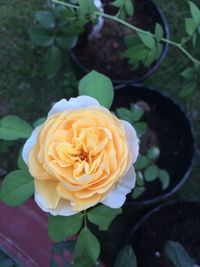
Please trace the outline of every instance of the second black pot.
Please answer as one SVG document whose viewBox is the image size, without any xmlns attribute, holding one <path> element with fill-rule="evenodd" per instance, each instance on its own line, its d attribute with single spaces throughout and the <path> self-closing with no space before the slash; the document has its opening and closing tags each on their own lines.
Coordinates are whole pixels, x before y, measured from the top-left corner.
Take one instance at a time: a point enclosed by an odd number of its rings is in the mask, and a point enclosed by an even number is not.
<svg viewBox="0 0 200 267">
<path fill-rule="evenodd" d="M 155 132 L 157 137 L 161 153 L 157 163 L 159 168 L 167 170 L 170 176 L 170 185 L 166 190 L 162 191 L 160 181 L 148 183 L 149 185 L 146 191 L 142 196 L 135 200 L 133 200 L 129 196 L 126 202 L 127 205 L 138 205 L 153 204 L 170 196 L 176 192 L 184 183 L 190 175 L 194 163 L 195 153 L 195 140 L 191 124 L 182 108 L 178 104 L 168 97 L 160 92 L 153 90 L 141 85 L 123 86 L 116 87 L 114 101 L 112 107 L 113 112 L 116 108 L 123 107 L 130 108 L 130 103 L 135 103 L 139 101 L 143 101 L 147 103 L 150 108 L 150 111 L 147 118 L 145 119 L 149 128 Z"/>
</svg>

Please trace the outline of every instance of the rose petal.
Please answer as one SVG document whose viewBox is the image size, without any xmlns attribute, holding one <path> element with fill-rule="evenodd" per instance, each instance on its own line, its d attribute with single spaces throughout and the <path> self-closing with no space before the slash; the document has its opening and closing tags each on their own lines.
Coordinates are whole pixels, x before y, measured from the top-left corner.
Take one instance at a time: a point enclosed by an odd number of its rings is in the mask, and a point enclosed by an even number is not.
<svg viewBox="0 0 200 267">
<path fill-rule="evenodd" d="M 121 180 L 117 186 L 110 192 L 107 198 L 103 201 L 101 202 L 105 205 L 110 207 L 111 208 L 120 208 L 124 203 L 126 199 L 126 195 L 131 192 L 132 189 L 134 188 L 136 179 L 136 175 L 133 166 L 131 166 L 125 175 Z"/>
<path fill-rule="evenodd" d="M 136 132 L 132 125 L 128 122 L 126 121 L 122 121 L 123 123 L 126 136 L 132 156 L 132 164 L 136 161 L 139 153 L 139 138 L 138 140 Z"/>
<path fill-rule="evenodd" d="M 23 148 L 22 153 L 22 157 L 25 163 L 28 165 L 28 162 L 29 154 L 32 149 L 32 148 L 36 143 L 38 134 L 40 127 L 39 125 L 38 127 L 36 127 L 33 131 L 31 135 L 27 140 L 24 145 Z"/>
<path fill-rule="evenodd" d="M 91 107 L 100 106 L 99 102 L 95 99 L 91 97 L 87 96 L 81 96 L 74 98 L 70 98 L 68 102 L 66 99 L 63 99 L 53 105 L 52 109 L 49 111 L 48 116 L 48 117 L 56 113 L 58 113 L 66 110 L 77 109 L 88 107 Z"/>
<path fill-rule="evenodd" d="M 50 214 L 54 215 L 55 216 L 70 216 L 75 214 L 79 212 L 73 210 L 71 205 L 69 201 L 61 200 L 60 201 L 56 209 L 49 209 Z"/>
<path fill-rule="evenodd" d="M 34 197 L 35 201 L 40 208 L 45 212 L 49 212 L 49 208 L 48 210 L 44 205 L 44 202 L 41 196 L 36 192 L 35 191 Z"/>
</svg>

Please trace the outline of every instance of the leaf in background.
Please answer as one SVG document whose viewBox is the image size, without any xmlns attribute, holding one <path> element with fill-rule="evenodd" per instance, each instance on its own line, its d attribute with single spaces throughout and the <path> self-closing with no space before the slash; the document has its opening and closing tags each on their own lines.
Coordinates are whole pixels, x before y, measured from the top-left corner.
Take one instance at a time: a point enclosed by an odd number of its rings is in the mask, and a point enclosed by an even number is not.
<svg viewBox="0 0 200 267">
<path fill-rule="evenodd" d="M 170 182 L 170 177 L 167 171 L 162 169 L 159 169 L 158 172 L 158 177 L 162 185 L 162 189 L 164 190 L 169 186 Z"/>
<path fill-rule="evenodd" d="M 194 262 L 194 261 L 190 256 L 185 249 L 179 242 L 171 241 L 167 241 L 166 246 L 165 244 L 164 250 L 169 259 L 171 260 L 176 267 L 193 267 L 195 263 Z"/>
<path fill-rule="evenodd" d="M 150 163 L 149 159 L 145 156 L 143 155 L 139 155 L 137 160 L 135 164 L 134 165 L 135 169 L 138 170 L 142 169 L 148 166 Z"/>
<path fill-rule="evenodd" d="M 179 96 L 180 97 L 182 98 L 187 97 L 192 94 L 195 90 L 196 86 L 196 83 L 194 82 L 190 82 L 192 83 L 188 83 L 182 90 Z"/>
<path fill-rule="evenodd" d="M 144 62 L 144 66 L 147 67 L 148 67 L 156 60 L 157 54 L 157 47 L 153 47 L 149 52 Z"/>
<path fill-rule="evenodd" d="M 134 121 L 134 117 L 133 112 L 126 108 L 117 108 L 116 111 L 118 118 L 123 119 L 121 120 L 125 120 L 132 124 Z"/>
<path fill-rule="evenodd" d="M 31 197 L 31 196 L 34 192 L 34 182 L 33 178 L 27 171 L 23 170 L 18 170 L 11 172 L 5 177 L 1 186 L 0 195 L 0 199 L 5 203 L 11 206 L 17 206 L 23 204 L 27 199 Z"/>
<path fill-rule="evenodd" d="M 20 151 L 18 159 L 18 168 L 22 170 L 28 171 L 28 168 L 22 157 L 22 152 L 23 146 L 22 149 Z"/>
<path fill-rule="evenodd" d="M 136 62 L 145 60 L 146 57 L 149 51 L 143 44 L 140 44 L 133 46 L 129 48 L 123 52 L 123 56 L 129 59 L 133 62 Z"/>
<path fill-rule="evenodd" d="M 122 209 L 113 209 L 104 205 L 101 205 L 88 211 L 87 214 L 89 221 L 98 226 L 100 230 L 104 231 L 108 230 L 108 229 L 110 225 L 117 215 L 121 214 L 122 213 Z"/>
<path fill-rule="evenodd" d="M 137 33 L 143 43 L 146 47 L 150 49 L 154 48 L 156 44 L 155 41 L 154 37 L 151 36 L 147 34 L 141 33 Z M 150 32 L 149 33 L 150 35 Z"/>
<path fill-rule="evenodd" d="M 3 117 L 0 122 L 0 139 L 7 140 L 7 141 L 12 140 L 16 140 L 21 138 L 25 139 L 29 138 L 33 130 L 29 123 L 22 119 L 17 116 L 13 115 L 10 115 Z"/>
<path fill-rule="evenodd" d="M 158 176 L 158 168 L 155 164 L 151 164 L 144 172 L 144 175 L 145 181 L 150 182 L 155 180 Z"/>
<path fill-rule="evenodd" d="M 134 187 L 133 191 L 131 195 L 132 199 L 136 199 L 143 194 L 146 190 L 147 189 L 143 186 L 135 186 L 135 189 Z"/>
<path fill-rule="evenodd" d="M 192 41 L 193 47 L 195 47 L 197 43 L 197 33 L 194 33 L 192 37 Z"/>
<path fill-rule="evenodd" d="M 189 1 L 190 10 L 193 18 L 196 24 L 196 25 L 200 24 L 200 10 L 193 2 Z"/>
<path fill-rule="evenodd" d="M 37 11 L 35 17 L 38 22 L 39 22 L 42 27 L 49 29 L 51 29 L 55 27 L 55 18 L 53 13 L 49 11 L 43 10 L 45 11 Z"/>
<path fill-rule="evenodd" d="M 99 256 L 100 252 L 100 245 L 98 240 L 97 239 L 88 228 L 83 228 L 79 235 L 78 239 L 76 243 L 74 256 L 75 260 L 74 263 L 74 267 L 92 267 L 96 262 Z"/>
<path fill-rule="evenodd" d="M 79 94 L 82 95 L 87 95 L 92 97 L 98 100 L 100 103 L 102 105 L 109 109 L 111 106 L 113 101 L 114 93 L 113 87 L 112 83 L 110 79 L 104 75 L 93 70 L 88 74 L 81 79 L 79 83 Z"/>
<path fill-rule="evenodd" d="M 65 36 L 60 36 L 56 38 L 57 45 L 61 48 L 65 49 L 69 49 L 73 48 L 76 44 L 77 40 L 77 36 L 65 37 L 67 36 L 63 37 Z"/>
<path fill-rule="evenodd" d="M 160 151 L 158 147 L 153 147 L 149 149 L 147 153 L 147 155 L 148 159 L 152 160 L 156 160 L 159 156 L 160 155 Z"/>
<path fill-rule="evenodd" d="M 192 67 L 185 69 L 182 73 L 181 71 L 181 76 L 186 80 L 192 80 L 196 78 L 196 68 Z"/>
<path fill-rule="evenodd" d="M 140 120 L 142 117 L 144 113 L 144 109 L 139 106 L 139 105 L 131 103 L 131 110 L 133 114 L 133 118 L 135 122 Z"/>
<path fill-rule="evenodd" d="M 155 31 L 156 39 L 159 43 L 164 36 L 164 31 L 162 26 L 158 23 L 156 23 Z"/>
<path fill-rule="evenodd" d="M 134 127 L 137 133 L 138 137 L 141 137 L 146 131 L 148 127 L 147 123 L 143 122 L 136 122 L 134 125 Z"/>
<path fill-rule="evenodd" d="M 124 0 L 116 0 L 110 4 L 112 4 L 112 5 L 119 8 L 123 6 L 124 4 Z"/>
<path fill-rule="evenodd" d="M 68 237 L 77 234 L 80 229 L 82 225 L 83 219 L 83 215 L 80 211 L 80 213 L 70 216 L 53 216 L 49 215 L 48 220 L 48 233 L 51 239 L 57 242 L 60 242 L 66 239 Z"/>
<path fill-rule="evenodd" d="M 61 48 L 55 47 L 57 46 L 53 46 L 48 49 L 46 54 L 45 59 L 44 67 L 45 73 L 48 77 L 50 79 L 55 75 L 60 68 L 61 67 L 62 59 L 62 53 L 60 49 Z"/>
<path fill-rule="evenodd" d="M 158 45 L 157 43 L 156 52 L 156 60 L 160 60 L 159 59 L 163 51 L 163 44 L 159 43 Z"/>
<path fill-rule="evenodd" d="M 117 257 L 116 261 L 114 265 L 114 267 L 137 267 L 137 261 L 136 256 L 131 246 L 129 245 L 127 246 L 121 250 L 118 256 Z"/>
<path fill-rule="evenodd" d="M 197 27 L 195 22 L 194 20 L 190 18 L 186 18 L 185 21 L 185 27 L 186 33 L 190 36 L 192 36 L 196 30 L 196 26 Z"/>
<path fill-rule="evenodd" d="M 129 35 L 126 35 L 124 38 L 125 45 L 129 48 L 129 47 L 137 45 L 141 43 L 140 38 L 137 36 L 139 35 L 133 34 Z"/>
<path fill-rule="evenodd" d="M 129 15 L 127 16 L 133 16 L 134 14 L 134 5 L 132 0 L 126 0 L 124 5 L 126 13 Z"/>
<path fill-rule="evenodd" d="M 36 44 L 43 47 L 47 47 L 51 46 L 54 42 L 54 33 L 52 31 L 45 29 L 40 26 L 32 26 L 29 30 L 29 35 L 32 41 Z"/>
<path fill-rule="evenodd" d="M 47 118 L 45 117 L 41 117 L 43 118 L 40 118 L 33 123 L 33 127 L 35 128 L 39 126 L 45 122 Z"/>
<path fill-rule="evenodd" d="M 78 2 L 80 6 L 80 10 L 81 14 L 86 15 L 88 14 L 93 15 L 94 11 L 95 13 L 96 7 L 94 4 L 94 1 L 88 0 L 78 0 Z"/>
</svg>

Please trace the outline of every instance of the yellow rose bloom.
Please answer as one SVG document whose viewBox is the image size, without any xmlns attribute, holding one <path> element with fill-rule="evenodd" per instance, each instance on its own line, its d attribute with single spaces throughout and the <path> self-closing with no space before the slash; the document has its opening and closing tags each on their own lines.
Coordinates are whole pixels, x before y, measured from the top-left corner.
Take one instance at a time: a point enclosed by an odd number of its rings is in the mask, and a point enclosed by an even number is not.
<svg viewBox="0 0 200 267">
<path fill-rule="evenodd" d="M 35 182 L 35 199 L 37 203 L 44 211 L 49 212 L 54 215 L 59 215 L 68 216 L 89 208 L 100 202 L 113 208 L 117 208 L 123 205 L 127 193 L 129 193 L 134 186 L 135 182 L 135 174 L 133 165 L 138 155 L 138 140 L 134 129 L 128 122 L 122 121 L 113 115 L 110 111 L 103 107 L 93 98 L 86 96 L 81 96 L 76 98 L 72 98 L 68 101 L 64 99 L 56 103 L 49 113 L 46 121 L 40 126 L 35 129 L 23 148 L 23 157 Z"/>
</svg>

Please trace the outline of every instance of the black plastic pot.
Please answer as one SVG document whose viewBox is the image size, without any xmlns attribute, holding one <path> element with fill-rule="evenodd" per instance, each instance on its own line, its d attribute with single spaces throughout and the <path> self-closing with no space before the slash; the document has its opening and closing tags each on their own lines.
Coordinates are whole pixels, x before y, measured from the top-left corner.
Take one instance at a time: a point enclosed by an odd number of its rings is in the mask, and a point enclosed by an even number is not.
<svg viewBox="0 0 200 267">
<path fill-rule="evenodd" d="M 127 84 L 137 83 L 143 80 L 152 74 L 159 66 L 165 57 L 167 53 L 168 49 L 168 44 L 164 43 L 164 45 L 162 53 L 158 61 L 154 63 L 148 68 L 144 69 L 144 71 L 136 77 L 134 79 L 124 80 L 112 79 L 113 83 L 116 84 L 126 83 Z M 155 22 L 157 22 L 162 25 L 162 26 L 164 30 L 164 36 L 167 40 L 169 37 L 169 28 L 167 22 L 163 13 L 159 7 L 151 0 L 144 0 L 142 1 L 146 4 L 145 9 L 148 10 L 148 15 L 149 13 L 153 17 Z M 75 54 L 73 48 L 70 52 L 70 53 L 74 67 L 75 72 L 76 72 L 78 77 L 80 78 L 92 70 L 95 69 L 95 65 L 93 66 L 89 69 L 81 64 L 80 60 L 78 58 Z M 81 46 L 85 46 L 87 42 L 87 37 L 84 37 L 84 42 L 79 40 L 77 44 L 77 45 Z M 98 52 L 101 53 L 101 51 Z M 113 71 L 114 73 L 114 68 Z"/>
<path fill-rule="evenodd" d="M 141 85 L 131 85 L 127 86 L 124 85 L 116 87 L 114 101 L 112 107 L 112 111 L 119 107 L 126 107 L 130 108 L 130 103 L 134 103 L 139 101 L 143 101 L 147 103 L 151 110 L 146 121 L 149 127 L 156 135 L 161 153 L 157 163 L 158 167 L 167 170 L 170 176 L 170 185 L 166 190 L 162 191 L 161 185 L 159 181 L 151 183 L 147 183 L 147 190 L 142 196 L 135 200 L 133 200 L 129 196 L 126 202 L 126 205 L 142 205 L 153 204 L 166 198 L 169 197 L 179 190 L 184 183 L 188 178 L 192 170 L 194 164 L 196 145 L 193 130 L 189 120 L 180 105 L 167 96 L 160 92 Z"/>
<path fill-rule="evenodd" d="M 200 230 L 199 232 L 200 224 L 200 202 L 175 201 L 168 204 L 157 207 L 144 216 L 134 227 L 128 237 L 127 241 L 133 248 L 137 257 L 138 267 L 165 267 L 172 266 L 163 250 L 167 240 L 170 240 L 181 243 L 181 244 L 195 261 L 200 265 Z"/>
</svg>

